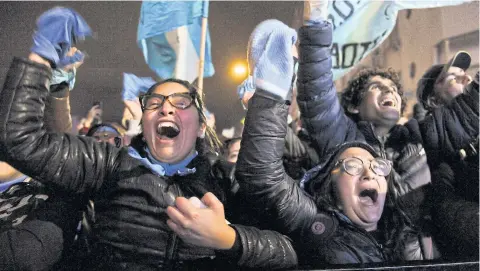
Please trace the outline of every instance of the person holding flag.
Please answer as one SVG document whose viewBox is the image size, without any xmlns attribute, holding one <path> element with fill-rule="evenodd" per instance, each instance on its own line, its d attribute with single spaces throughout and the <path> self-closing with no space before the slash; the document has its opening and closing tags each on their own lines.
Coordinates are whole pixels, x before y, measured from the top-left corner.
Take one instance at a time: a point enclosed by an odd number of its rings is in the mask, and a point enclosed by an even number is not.
<svg viewBox="0 0 480 271">
<path fill-rule="evenodd" d="M 43 183 L 51 183 L 56 189 L 91 198 L 95 203 L 96 222 L 93 226 L 94 241 L 90 262 L 90 269 L 105 270 L 169 270 L 186 269 L 205 270 L 247 267 L 269 269 L 294 267 L 297 262 L 297 256 L 288 238 L 277 232 L 228 223 L 225 218 L 224 202 L 235 195 L 221 184 L 222 180 L 211 175 L 210 167 L 205 154 L 219 146 L 215 133 L 207 126 L 202 97 L 189 82 L 177 79 L 164 80 L 151 86 L 141 98 L 143 133 L 133 139 L 130 147 L 118 148 L 104 142 L 97 142 L 91 138 L 62 133 L 49 133 L 44 126 L 44 105 L 53 66 L 58 67 L 74 62 L 67 52 L 74 42 L 71 32 L 67 30 L 65 14 L 57 13 L 49 19 L 53 22 L 48 31 L 52 33 L 67 33 L 68 39 L 60 41 L 54 37 L 44 36 L 41 43 L 36 42 L 28 58 L 14 58 L 0 94 L 0 160 L 8 163 Z M 235 215 L 228 219 L 234 222 Z"/>
</svg>

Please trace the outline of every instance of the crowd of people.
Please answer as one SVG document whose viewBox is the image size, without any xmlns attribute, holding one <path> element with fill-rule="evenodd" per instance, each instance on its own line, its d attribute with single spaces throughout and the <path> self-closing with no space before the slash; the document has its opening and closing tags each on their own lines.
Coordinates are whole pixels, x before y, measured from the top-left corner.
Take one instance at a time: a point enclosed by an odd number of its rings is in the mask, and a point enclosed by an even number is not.
<svg viewBox="0 0 480 271">
<path fill-rule="evenodd" d="M 251 33 L 247 51 L 249 76 L 238 88 L 239 97 L 246 111 L 246 117 L 226 139 L 216 135 L 213 114 L 206 109 L 203 96 L 191 82 L 171 78 L 160 81 L 124 74 L 125 117 L 121 124 L 101 122 L 102 104 L 95 104 L 72 134 L 69 93 L 75 83 L 75 71 L 81 67 L 85 57 L 75 42 L 91 35 L 92 31 L 86 21 L 72 9 L 56 7 L 39 16 L 29 57 L 14 57 L 0 94 L 0 270 L 205 270 L 322 268 L 350 264 L 366 267 L 371 263 L 390 265 L 410 263 L 478 261 L 479 257 L 479 110 L 479 73 L 473 78 L 467 75 L 471 60 L 468 52 L 460 51 L 447 63 L 430 67 L 418 82 L 416 116 L 403 124 L 398 124 L 406 105 L 406 96 L 397 70 L 366 68 L 353 77 L 339 96 L 333 81 L 331 51 L 333 29 L 326 12 L 330 1 L 304 1 L 304 25 L 297 31 L 274 19 L 263 21 Z"/>
</svg>

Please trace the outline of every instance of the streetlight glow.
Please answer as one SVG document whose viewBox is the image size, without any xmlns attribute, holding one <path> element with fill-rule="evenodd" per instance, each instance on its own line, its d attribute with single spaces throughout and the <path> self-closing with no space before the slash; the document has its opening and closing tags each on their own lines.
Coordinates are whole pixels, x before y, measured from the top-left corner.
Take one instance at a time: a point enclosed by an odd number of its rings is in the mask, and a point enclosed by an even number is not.
<svg viewBox="0 0 480 271">
<path fill-rule="evenodd" d="M 242 79 L 246 77 L 247 73 L 247 68 L 245 63 L 241 62 L 234 64 L 232 72 L 232 75 L 237 78 L 242 78 Z"/>
</svg>

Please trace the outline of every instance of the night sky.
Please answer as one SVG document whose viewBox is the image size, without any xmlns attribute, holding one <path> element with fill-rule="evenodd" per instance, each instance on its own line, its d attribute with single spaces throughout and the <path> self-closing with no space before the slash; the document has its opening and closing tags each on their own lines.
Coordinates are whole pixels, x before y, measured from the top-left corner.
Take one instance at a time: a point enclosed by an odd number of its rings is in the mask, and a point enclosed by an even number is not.
<svg viewBox="0 0 480 271">
<path fill-rule="evenodd" d="M 87 40 L 78 46 L 80 50 L 85 51 L 89 56 L 77 72 L 77 83 L 71 94 L 72 115 L 84 115 L 95 101 L 104 101 L 104 120 L 120 122 L 123 110 L 123 104 L 121 100 L 122 82 L 122 72 L 129 72 L 141 76 L 154 76 L 145 63 L 140 50 L 136 43 L 136 35 L 141 2 L 0 2 L 0 49 L 1 77 L 2 83 L 13 56 L 27 56 L 32 42 L 31 36 L 34 30 L 36 18 L 44 11 L 55 6 L 71 7 L 83 16 L 96 34 L 95 39 Z M 298 1 L 292 2 L 255 1 L 247 2 L 222 1 L 210 3 L 209 26 L 212 44 L 212 53 L 216 74 L 211 78 L 205 78 L 204 85 L 207 107 L 216 114 L 217 130 L 220 134 L 221 129 L 230 127 L 245 115 L 237 97 L 236 88 L 240 82 L 229 75 L 229 70 L 233 62 L 246 59 L 246 49 L 249 35 L 257 24 L 266 19 L 276 18 L 291 26 L 294 20 L 295 8 L 302 8 L 303 3 Z"/>
</svg>

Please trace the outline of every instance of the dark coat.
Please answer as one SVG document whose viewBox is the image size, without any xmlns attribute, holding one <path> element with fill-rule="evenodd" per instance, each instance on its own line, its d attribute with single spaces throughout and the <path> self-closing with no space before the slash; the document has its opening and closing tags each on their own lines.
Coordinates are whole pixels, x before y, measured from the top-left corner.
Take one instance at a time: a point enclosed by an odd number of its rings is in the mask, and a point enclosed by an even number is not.
<svg viewBox="0 0 480 271">
<path fill-rule="evenodd" d="M 23 59 L 15 58 L 8 72 L 0 97 L 0 160 L 6 161 L 33 178 L 42 182 L 55 184 L 63 189 L 87 196 L 95 202 L 96 221 L 93 230 L 96 240 L 94 255 L 98 257 L 98 262 L 104 264 L 99 268 L 117 269 L 134 269 L 183 268 L 197 261 L 208 261 L 216 254 L 213 250 L 189 245 L 181 241 L 167 226 L 166 208 L 179 196 L 193 196 L 202 197 L 205 191 L 200 191 L 198 186 L 191 186 L 191 182 L 203 182 L 205 188 L 218 186 L 213 179 L 209 177 L 210 169 L 208 160 L 199 155 L 190 166 L 195 166 L 197 170 L 194 174 L 173 177 L 159 176 L 129 155 L 126 148 L 119 149 L 108 144 L 95 142 L 94 139 L 58 133 L 46 133 L 43 124 L 43 105 L 48 92 L 47 86 L 51 76 L 51 70 L 45 66 Z M 235 264 L 248 267 L 281 268 L 292 267 L 296 262 L 296 255 L 286 237 L 275 232 L 234 225 L 242 244 L 239 259 Z M 204 264 L 194 265 L 200 269 Z"/>
<path fill-rule="evenodd" d="M 328 264 L 364 263 L 383 262 L 394 257 L 386 252 L 380 244 L 370 234 L 351 223 L 344 215 L 337 213 L 327 213 L 319 209 L 311 196 L 301 189 L 297 182 L 286 174 L 282 161 L 283 149 L 287 125 L 288 105 L 283 101 L 260 89 L 257 89 L 249 104 L 239 157 L 237 164 L 236 176 L 240 186 L 240 190 L 246 197 L 246 201 L 260 219 L 275 229 L 290 236 L 298 253 L 300 264 L 318 267 Z M 421 248 L 416 234 L 404 247 L 405 259 L 414 260 L 422 259 Z"/>
<path fill-rule="evenodd" d="M 61 266 L 64 261 L 58 262 L 61 258 L 67 259 L 73 248 L 74 239 L 78 223 L 81 219 L 84 200 L 74 195 L 57 191 L 27 177 L 25 181 L 13 185 L 7 190 L 0 194 L 0 252 L 0 270 L 48 270 L 56 263 Z M 47 131 L 56 132 L 68 132 L 71 127 L 68 84 L 50 85 L 50 93 L 47 98 L 45 109 L 45 126 Z"/>
<path fill-rule="evenodd" d="M 299 32 L 300 50 L 298 81 L 298 102 L 306 128 L 310 132 L 313 143 L 320 157 L 336 146 L 344 142 L 359 140 L 364 140 L 378 151 L 384 157 L 394 162 L 393 170 L 396 193 L 413 223 L 427 232 L 430 224 L 431 204 L 429 197 L 431 190 L 431 178 L 427 156 L 431 166 L 433 158 L 448 156 L 452 152 L 440 153 L 442 151 L 464 147 L 461 143 L 467 142 L 463 139 L 459 140 L 457 136 L 461 134 L 461 138 L 470 138 L 478 136 L 478 98 L 461 95 L 456 100 L 466 99 L 462 105 L 444 108 L 428 117 L 422 123 L 422 130 L 417 119 L 412 119 L 404 125 L 396 125 L 390 131 L 388 136 L 380 137 L 375 134 L 371 123 L 364 121 L 355 122 L 345 114 L 339 102 L 332 78 L 331 67 L 331 55 L 329 47 L 331 43 L 331 34 L 326 26 L 315 25 L 302 27 Z M 469 117 L 461 118 L 462 112 L 476 111 L 476 115 L 467 113 Z"/>
</svg>

